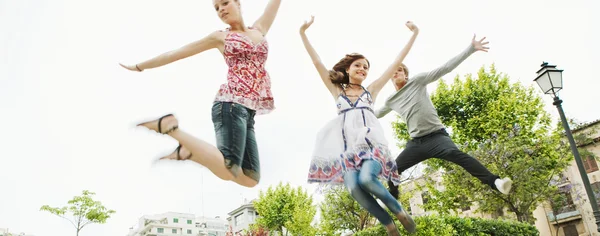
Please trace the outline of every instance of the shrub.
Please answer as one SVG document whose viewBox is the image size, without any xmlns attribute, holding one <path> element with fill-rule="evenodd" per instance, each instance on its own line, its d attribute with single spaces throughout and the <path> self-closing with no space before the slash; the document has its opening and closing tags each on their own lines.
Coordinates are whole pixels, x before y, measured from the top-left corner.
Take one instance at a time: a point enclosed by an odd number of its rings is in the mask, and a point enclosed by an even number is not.
<svg viewBox="0 0 600 236">
<path fill-rule="evenodd" d="M 417 225 L 417 229 L 416 233 L 411 235 L 420 236 L 452 236 L 456 235 L 467 236 L 512 236 L 516 235 L 523 236 L 539 236 L 539 231 L 532 225 L 515 221 L 499 220 L 476 218 L 464 218 L 453 216 L 439 216 L 433 215 L 431 216 L 423 216 L 414 218 Z M 383 226 L 378 226 L 369 228 L 357 233 L 356 236 L 372 236 L 387 235 Z M 396 220 L 395 224 L 399 227 L 401 233 L 405 235 L 409 234 L 404 229 L 400 223 Z"/>
</svg>

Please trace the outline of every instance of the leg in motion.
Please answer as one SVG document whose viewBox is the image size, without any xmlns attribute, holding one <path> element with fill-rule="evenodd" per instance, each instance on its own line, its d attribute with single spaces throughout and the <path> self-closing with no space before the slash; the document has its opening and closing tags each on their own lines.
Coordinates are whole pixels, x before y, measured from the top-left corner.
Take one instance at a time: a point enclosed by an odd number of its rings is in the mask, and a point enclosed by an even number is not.
<svg viewBox="0 0 600 236">
<path fill-rule="evenodd" d="M 358 180 L 359 187 L 368 193 L 373 194 L 383 202 L 391 212 L 395 214 L 406 230 L 410 233 L 414 233 L 416 230 L 416 225 L 412 218 L 405 212 L 399 202 L 386 190 L 384 185 L 381 183 L 377 177 L 381 171 L 382 167 L 380 163 L 374 160 L 365 160 L 362 164 L 361 168 L 359 173 Z"/>
<path fill-rule="evenodd" d="M 394 223 L 391 217 L 376 201 L 373 196 L 361 188 L 359 184 L 359 172 L 354 171 L 350 171 L 345 173 L 344 178 L 344 183 L 353 198 L 365 209 L 374 216 L 379 222 L 385 226 L 389 235 L 399 235 L 399 232 Z"/>
<path fill-rule="evenodd" d="M 405 148 L 398 156 L 395 160 L 398 169 L 397 170 L 399 174 L 401 174 L 408 169 L 429 158 L 430 158 L 422 147 L 419 140 L 410 140 L 407 144 Z M 399 197 L 398 187 L 394 185 L 394 183 L 389 179 L 388 184 L 389 191 L 395 199 L 398 199 Z"/>
<path fill-rule="evenodd" d="M 468 154 L 458 149 L 447 133 L 444 132 L 439 134 L 435 134 L 426 144 L 430 147 L 430 155 L 438 158 L 452 162 L 460 166 L 473 176 L 479 179 L 483 183 L 488 185 L 493 189 L 497 190 L 504 194 L 508 194 L 512 186 L 512 181 L 508 178 L 501 179 L 496 175 L 492 173 L 476 159 Z"/>
<path fill-rule="evenodd" d="M 163 134 L 167 134 L 179 141 L 180 145 L 184 147 L 179 150 L 181 157 L 187 150 L 193 155 L 188 159 L 203 165 L 218 177 L 224 180 L 231 180 L 243 186 L 252 187 L 257 185 L 245 180 L 248 179 L 242 173 L 241 164 L 246 142 L 246 123 L 243 115 L 245 110 L 239 112 L 243 107 L 234 103 L 216 102 L 213 106 L 212 110 L 213 112 L 212 116 L 217 138 L 217 147 L 195 137 L 178 128 L 178 120 L 172 115 L 167 115 L 157 120 L 143 123 L 138 125 Z"/>
</svg>

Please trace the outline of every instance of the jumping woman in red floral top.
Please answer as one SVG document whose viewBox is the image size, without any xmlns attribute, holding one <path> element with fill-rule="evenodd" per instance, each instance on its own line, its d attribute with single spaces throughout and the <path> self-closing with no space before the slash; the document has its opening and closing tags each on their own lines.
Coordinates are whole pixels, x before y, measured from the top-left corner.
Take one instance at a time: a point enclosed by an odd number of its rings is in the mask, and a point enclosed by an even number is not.
<svg viewBox="0 0 600 236">
<path fill-rule="evenodd" d="M 270 77 L 264 67 L 268 54 L 268 46 L 265 36 L 269 30 L 277 14 L 281 0 L 270 0 L 262 16 L 251 26 L 246 26 L 242 18 L 239 0 L 213 0 L 214 7 L 220 19 L 230 26 L 225 30 L 215 31 L 202 39 L 138 64 L 132 65 L 120 65 L 129 70 L 141 72 L 146 69 L 159 67 L 194 55 L 211 49 L 216 48 L 222 53 L 229 68 L 227 75 L 227 82 L 221 86 L 215 98 L 212 110 L 212 118 L 216 134 L 217 145 L 216 147 L 185 132 L 178 128 L 178 122 L 174 115 L 168 114 L 158 119 L 138 124 L 159 133 L 169 135 L 181 143 L 172 154 L 159 159 L 192 160 L 206 167 L 218 177 L 224 180 L 230 180 L 247 187 L 254 187 L 260 181 L 260 167 L 258 151 L 254 130 L 254 116 L 268 113 L 274 109 L 274 103 L 271 91 Z"/>
</svg>

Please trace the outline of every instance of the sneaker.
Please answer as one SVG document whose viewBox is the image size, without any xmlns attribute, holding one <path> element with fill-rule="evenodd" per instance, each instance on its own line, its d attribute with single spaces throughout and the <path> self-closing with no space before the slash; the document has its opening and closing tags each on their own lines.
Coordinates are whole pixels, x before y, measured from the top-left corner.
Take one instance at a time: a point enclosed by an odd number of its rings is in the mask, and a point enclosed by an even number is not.
<svg viewBox="0 0 600 236">
<path fill-rule="evenodd" d="M 499 179 L 499 178 L 495 180 L 495 185 L 498 190 L 502 193 L 508 195 L 511 189 L 512 185 L 512 180 L 508 178 Z"/>
</svg>

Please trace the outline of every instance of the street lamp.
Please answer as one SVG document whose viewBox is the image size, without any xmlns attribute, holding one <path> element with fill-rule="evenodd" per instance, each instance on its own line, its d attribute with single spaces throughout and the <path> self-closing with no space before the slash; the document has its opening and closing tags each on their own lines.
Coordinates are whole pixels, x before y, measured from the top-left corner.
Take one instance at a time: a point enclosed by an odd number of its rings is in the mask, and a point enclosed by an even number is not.
<svg viewBox="0 0 600 236">
<path fill-rule="evenodd" d="M 590 203 L 596 220 L 597 227 L 597 231 L 600 232 L 600 213 L 596 199 L 591 187 L 588 176 L 586 172 L 568 123 L 562 108 L 562 100 L 559 98 L 557 93 L 562 89 L 562 70 L 556 69 L 556 65 L 550 65 L 545 61 L 541 66 L 542 68 L 538 70 L 536 79 L 534 80 L 540 87 L 545 94 L 550 94 L 554 99 L 553 105 L 557 107 L 566 134 L 570 144 L 571 150 L 574 156 L 577 165 Z"/>
</svg>

